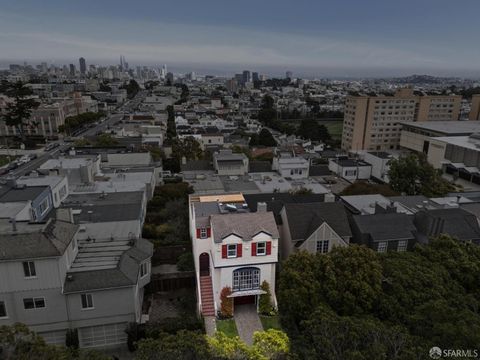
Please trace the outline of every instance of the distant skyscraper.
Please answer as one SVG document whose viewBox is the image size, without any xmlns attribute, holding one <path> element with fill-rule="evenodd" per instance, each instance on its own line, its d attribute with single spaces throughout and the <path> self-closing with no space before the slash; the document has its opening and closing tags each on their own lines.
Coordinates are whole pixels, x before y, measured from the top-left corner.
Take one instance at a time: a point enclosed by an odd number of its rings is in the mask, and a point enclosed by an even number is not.
<svg viewBox="0 0 480 360">
<path fill-rule="evenodd" d="M 75 66 L 74 64 L 69 64 L 70 75 L 73 76 L 75 76 L 76 71 Z"/>
<path fill-rule="evenodd" d="M 81 57 L 79 59 L 80 72 L 83 76 L 86 72 L 86 63 L 85 58 Z"/>
<path fill-rule="evenodd" d="M 168 82 L 169 80 L 172 85 L 174 81 L 174 77 L 173 73 L 169 72 L 166 75 L 166 79 Z"/>
<path fill-rule="evenodd" d="M 244 70 L 242 74 L 242 79 L 244 83 L 249 82 L 251 82 L 251 72 L 247 70 Z"/>
<path fill-rule="evenodd" d="M 253 82 L 258 81 L 259 81 L 259 76 L 258 72 L 252 72 L 252 80 Z"/>
<path fill-rule="evenodd" d="M 292 79 L 293 77 L 293 73 L 290 71 L 286 71 L 286 78 Z"/>
</svg>

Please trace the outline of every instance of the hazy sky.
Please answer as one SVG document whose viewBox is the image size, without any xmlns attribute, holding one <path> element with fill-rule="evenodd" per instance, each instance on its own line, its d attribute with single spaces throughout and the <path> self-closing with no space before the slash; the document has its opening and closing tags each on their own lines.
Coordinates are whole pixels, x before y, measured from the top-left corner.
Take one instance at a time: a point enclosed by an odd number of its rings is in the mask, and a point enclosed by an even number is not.
<svg viewBox="0 0 480 360">
<path fill-rule="evenodd" d="M 320 75 L 374 75 L 420 73 L 480 76 L 480 17 L 480 0 L 254 0 L 137 0 L 133 1 L 115 0 L 0 0 L 0 61 L 21 60 L 45 60 L 51 62 L 78 62 L 78 57 L 85 56 L 87 63 L 116 62 L 122 53 L 131 64 L 195 64 L 199 67 L 229 71 L 238 71 L 244 68 L 313 73 Z"/>
</svg>

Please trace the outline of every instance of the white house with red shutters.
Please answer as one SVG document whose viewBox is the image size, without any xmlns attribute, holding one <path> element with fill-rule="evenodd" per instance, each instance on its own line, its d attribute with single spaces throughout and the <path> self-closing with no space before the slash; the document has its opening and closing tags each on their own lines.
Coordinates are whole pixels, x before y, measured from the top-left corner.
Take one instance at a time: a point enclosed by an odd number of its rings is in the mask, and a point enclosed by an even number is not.
<svg viewBox="0 0 480 360">
<path fill-rule="evenodd" d="M 232 291 L 231 296 L 234 300 L 234 305 L 247 304 L 257 304 L 259 295 L 264 293 L 259 287 L 264 280 L 269 283 L 272 295 L 272 304 L 276 307 L 275 286 L 275 270 L 278 259 L 279 235 L 272 211 L 268 212 L 264 203 L 259 203 L 255 213 L 250 211 L 242 194 L 225 194 L 202 196 L 190 195 L 189 202 L 190 230 L 192 239 L 197 281 L 198 309 L 205 316 L 215 316 L 219 310 L 221 302 L 220 293 L 224 287 L 230 287 Z"/>
</svg>

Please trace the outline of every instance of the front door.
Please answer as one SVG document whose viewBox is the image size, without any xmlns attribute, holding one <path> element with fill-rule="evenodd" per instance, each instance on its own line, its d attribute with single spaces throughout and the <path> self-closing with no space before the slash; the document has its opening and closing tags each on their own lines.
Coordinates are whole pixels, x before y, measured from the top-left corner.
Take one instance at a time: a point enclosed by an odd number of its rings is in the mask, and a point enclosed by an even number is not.
<svg viewBox="0 0 480 360">
<path fill-rule="evenodd" d="M 208 253 L 202 253 L 199 258 L 200 270 L 200 276 L 208 276 L 210 275 L 209 268 L 209 257 Z"/>
</svg>

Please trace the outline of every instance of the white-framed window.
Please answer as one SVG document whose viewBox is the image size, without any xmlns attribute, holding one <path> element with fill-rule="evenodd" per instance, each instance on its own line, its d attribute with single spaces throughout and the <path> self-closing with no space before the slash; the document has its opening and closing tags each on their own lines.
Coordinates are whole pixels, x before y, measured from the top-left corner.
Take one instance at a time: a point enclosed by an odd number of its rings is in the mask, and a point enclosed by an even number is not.
<svg viewBox="0 0 480 360">
<path fill-rule="evenodd" d="M 140 269 L 140 276 L 143 277 L 147 275 L 148 273 L 148 262 L 143 262 L 142 264 L 141 262 Z"/>
<path fill-rule="evenodd" d="M 324 254 L 324 253 L 328 253 L 329 247 L 329 240 L 319 240 L 321 241 L 317 241 L 316 246 L 316 252 Z"/>
<path fill-rule="evenodd" d="M 227 257 L 229 258 L 233 258 L 237 257 L 237 245 L 235 244 L 231 244 L 227 245 Z"/>
<path fill-rule="evenodd" d="M 377 252 L 382 252 L 382 253 L 387 251 L 388 243 L 386 242 L 379 242 L 377 246 Z"/>
<path fill-rule="evenodd" d="M 43 215 L 45 214 L 49 207 L 49 198 L 47 197 L 40 203 L 39 208 L 40 214 Z"/>
<path fill-rule="evenodd" d="M 4 301 L 0 301 L 0 318 L 6 318 L 8 317 L 6 309 L 6 305 Z"/>
<path fill-rule="evenodd" d="M 357 172 L 356 170 L 345 170 L 345 176 L 356 176 Z"/>
<path fill-rule="evenodd" d="M 200 238 L 205 239 L 203 238 L 207 238 L 207 229 L 205 228 L 200 228 Z"/>
<path fill-rule="evenodd" d="M 81 305 L 82 309 L 92 309 L 94 308 L 93 299 L 93 295 L 91 294 L 81 294 Z"/>
<path fill-rule="evenodd" d="M 257 256 L 261 256 L 266 255 L 266 242 L 260 242 L 256 244 L 256 254 Z"/>
<path fill-rule="evenodd" d="M 241 268 L 233 272 L 233 277 L 232 290 L 237 291 L 257 289 L 260 287 L 260 270 L 257 268 Z"/>
<path fill-rule="evenodd" d="M 35 263 L 32 261 L 25 261 L 27 262 L 23 262 L 23 264 L 24 276 L 27 278 L 32 278 L 36 277 L 36 272 Z"/>
<path fill-rule="evenodd" d="M 397 251 L 402 252 L 406 251 L 407 249 L 408 241 L 406 240 L 400 240 L 398 243 L 397 247 Z"/>
<path fill-rule="evenodd" d="M 41 297 L 37 297 L 33 298 L 24 298 L 23 301 L 24 305 L 24 309 L 33 309 L 44 308 L 46 307 L 45 298 Z"/>
</svg>

